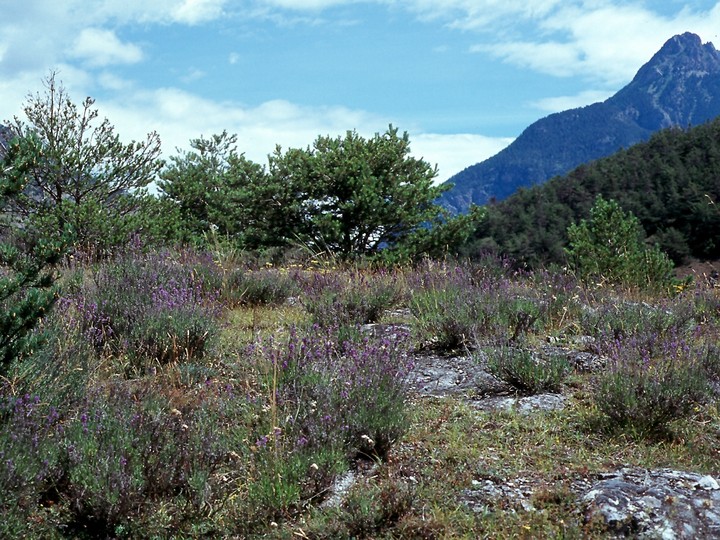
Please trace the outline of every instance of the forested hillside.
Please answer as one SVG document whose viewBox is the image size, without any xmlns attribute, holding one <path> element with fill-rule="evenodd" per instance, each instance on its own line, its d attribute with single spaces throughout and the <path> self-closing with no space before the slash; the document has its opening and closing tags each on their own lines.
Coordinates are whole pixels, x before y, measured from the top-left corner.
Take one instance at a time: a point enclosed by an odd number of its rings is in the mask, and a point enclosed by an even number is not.
<svg viewBox="0 0 720 540">
<path fill-rule="evenodd" d="M 689 257 L 712 258 L 720 257 L 720 207 L 716 204 L 720 198 L 720 120 L 716 120 L 688 130 L 676 128 L 660 131 L 649 140 L 614 155 L 580 167 L 564 177 L 557 177 L 543 185 L 520 190 L 505 201 L 488 206 L 486 216 L 463 251 L 470 256 L 486 249 L 496 250 L 530 264 L 562 262 L 567 241 L 566 228 L 573 222 L 587 217 L 597 195 L 618 201 L 623 209 L 638 217 L 651 243 L 655 242 L 679 264 Z"/>
</svg>

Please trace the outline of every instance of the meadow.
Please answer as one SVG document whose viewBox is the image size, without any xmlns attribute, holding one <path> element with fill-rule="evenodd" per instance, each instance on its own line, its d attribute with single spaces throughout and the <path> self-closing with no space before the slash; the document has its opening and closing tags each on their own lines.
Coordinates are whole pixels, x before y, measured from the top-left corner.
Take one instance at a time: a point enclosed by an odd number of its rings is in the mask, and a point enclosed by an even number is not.
<svg viewBox="0 0 720 540">
<path fill-rule="evenodd" d="M 299 257 L 278 261 L 250 258 L 232 250 L 144 250 L 139 244 L 114 257 L 98 261 L 76 254 L 61 265 L 56 304 L 36 329 L 41 344 L 13 364 L 0 386 L 0 537 L 31 538 L 606 538 L 605 525 L 588 517 L 579 494 L 603 473 L 622 467 L 672 468 L 719 476 L 720 418 L 716 400 L 720 371 L 720 289 L 701 275 L 669 289 L 650 292 L 579 281 L 565 269 L 525 271 L 493 257 L 472 263 L 432 260 L 391 268 Z M 488 372 L 514 396 L 563 395 L 565 407 L 526 414 L 516 409 L 479 409 L 480 389 L 438 397 L 420 392 L 417 364 L 431 358 L 458 359 Z M 486 482 L 515 488 L 472 502 L 467 495 Z M 572 361 L 579 352 L 594 359 L 592 369 Z M 341 490 L 337 481 L 351 472 L 353 481 Z"/>
</svg>

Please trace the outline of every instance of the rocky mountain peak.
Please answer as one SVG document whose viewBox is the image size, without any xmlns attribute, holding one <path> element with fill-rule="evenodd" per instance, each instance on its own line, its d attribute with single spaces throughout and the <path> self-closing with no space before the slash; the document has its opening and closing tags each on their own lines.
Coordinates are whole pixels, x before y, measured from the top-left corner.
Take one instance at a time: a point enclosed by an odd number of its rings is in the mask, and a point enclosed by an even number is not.
<svg viewBox="0 0 720 540">
<path fill-rule="evenodd" d="M 720 89 L 720 54 L 710 42 L 703 44 L 699 36 L 689 32 L 671 37 L 662 47 L 638 72 L 630 84 L 607 101 L 611 104 L 634 111 L 639 111 L 638 124 L 645 128 L 653 130 L 664 127 L 695 125 L 713 116 L 708 109 L 715 111 Z"/>
<path fill-rule="evenodd" d="M 700 37 L 691 33 L 686 33 L 681 35 L 677 35 L 668 40 L 660 50 L 654 55 L 652 59 L 639 70 L 632 83 L 641 86 L 655 86 L 658 81 L 668 82 L 667 78 L 703 77 L 720 72 L 720 52 L 715 49 L 714 45 L 710 42 L 702 44 Z"/>
<path fill-rule="evenodd" d="M 637 73 L 632 82 L 604 102 L 553 114 L 532 124 L 508 147 L 498 154 L 459 173 L 447 181 L 455 186 L 441 197 L 441 203 L 451 210 L 465 212 L 471 203 L 484 204 L 492 199 L 502 200 L 521 188 L 544 182 L 556 175 L 561 175 L 586 162 L 603 157 L 647 139 L 658 130 L 671 127 L 685 128 L 706 122 L 720 115 L 720 53 L 711 42 L 703 44 L 700 36 L 688 32 L 671 37 L 662 47 Z"/>
</svg>

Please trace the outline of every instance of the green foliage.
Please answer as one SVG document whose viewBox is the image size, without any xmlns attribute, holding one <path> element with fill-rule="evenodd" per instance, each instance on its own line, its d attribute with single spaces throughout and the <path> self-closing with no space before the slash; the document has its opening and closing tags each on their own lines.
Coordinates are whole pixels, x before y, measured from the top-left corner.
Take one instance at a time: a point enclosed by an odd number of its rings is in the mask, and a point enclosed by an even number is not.
<svg viewBox="0 0 720 540">
<path fill-rule="evenodd" d="M 570 370 L 570 366 L 564 357 L 557 355 L 550 355 L 546 357 L 538 357 L 528 350 L 505 347 L 487 353 L 491 355 L 488 361 L 488 368 L 492 374 L 510 384 L 521 392 L 531 394 L 539 393 L 545 391 L 558 391 L 563 381 Z"/>
<path fill-rule="evenodd" d="M 72 102 L 63 86 L 55 80 L 55 72 L 45 79 L 46 93 L 30 96 L 23 108 L 28 123 L 16 118 L 10 130 L 19 138 L 37 137 L 40 142 L 42 150 L 28 165 L 27 181 L 22 194 L 14 202 L 12 209 L 18 219 L 32 223 L 40 236 L 46 237 L 62 233 L 67 226 L 72 229 L 77 245 L 94 252 L 102 252 L 126 242 L 131 226 L 129 222 L 139 206 L 138 191 L 153 180 L 159 169 L 160 140 L 156 133 L 150 133 L 145 141 L 123 144 L 107 118 L 97 124 L 99 112 L 93 108 L 94 100 L 88 97 L 79 106 Z"/>
<path fill-rule="evenodd" d="M 6 242 L 0 243 L 0 375 L 4 374 L 12 362 L 33 350 L 39 344 L 39 335 L 31 332 L 38 322 L 44 317 L 55 301 L 55 290 L 53 286 L 56 277 L 52 268 L 64 253 L 64 237 L 57 235 L 51 238 L 41 239 L 34 245 L 23 250 Z M 0 211 L 5 211 L 20 195 L 27 183 L 32 167 L 42 153 L 37 139 L 31 137 L 12 141 L 3 158 L 0 173 Z M 13 237 L 15 228 L 12 223 L 7 233 Z"/>
<path fill-rule="evenodd" d="M 450 218 L 434 201 L 447 188 L 432 185 L 437 170 L 424 161 L 410 157 L 409 137 L 391 126 L 385 133 L 366 139 L 350 131 L 343 137 L 318 137 L 308 149 L 291 148 L 284 152 L 279 146 L 269 158 L 268 170 L 246 159 L 236 148 L 237 137 L 224 132 L 209 139 L 202 138 L 191 141 L 192 151 L 173 158 L 158 182 L 162 198 L 178 211 L 169 217 L 180 226 L 164 228 L 181 233 L 172 237 L 187 242 L 206 243 L 209 235 L 226 239 L 233 246 L 251 250 L 299 245 L 314 253 L 323 253 L 344 259 L 353 259 L 382 252 L 387 262 L 396 262 L 426 254 L 438 255 L 450 252 L 470 234 L 477 216 Z"/>
<path fill-rule="evenodd" d="M 371 274 L 358 272 L 346 274 L 336 273 L 334 277 L 317 273 L 307 284 L 303 302 L 304 307 L 311 316 L 313 323 L 325 328 L 361 325 L 378 322 L 385 311 L 394 307 L 402 298 L 402 289 L 395 275 L 383 273 Z"/>
<path fill-rule="evenodd" d="M 626 211 L 635 215 L 651 241 L 655 242 L 679 265 L 689 257 L 712 259 L 720 256 L 720 246 L 715 233 L 720 227 L 720 215 L 716 203 L 720 198 L 720 185 L 716 180 L 720 174 L 720 119 L 686 130 L 675 128 L 658 132 L 648 141 L 579 167 L 567 175 L 527 189 L 520 189 L 501 202 L 488 204 L 486 216 L 461 252 L 474 256 L 483 249 L 492 249 L 534 266 L 550 263 L 565 264 L 566 231 L 570 224 L 587 218 L 597 196 L 614 200 Z"/>
<path fill-rule="evenodd" d="M 659 289 L 668 288 L 672 282 L 672 263 L 665 254 L 661 252 L 657 246 L 649 247 L 642 242 L 643 231 L 637 219 L 631 214 L 625 214 L 616 201 L 606 201 L 599 196 L 590 212 L 590 219 L 570 226 L 568 232 L 570 247 L 568 251 L 569 259 L 580 279 L 586 282 L 604 282 L 614 285 L 642 288 Z"/>
<path fill-rule="evenodd" d="M 607 370 L 599 376 L 599 380 L 593 394 L 593 400 L 600 411 L 614 423 L 615 427 L 628 428 L 642 435 L 660 431 L 666 428 L 669 422 L 689 416 L 697 404 L 705 400 L 708 395 L 708 381 L 703 366 L 698 360 L 681 351 L 665 352 L 656 356 L 650 356 L 647 350 L 633 350 L 629 347 L 615 356 Z"/>
<path fill-rule="evenodd" d="M 414 287 L 409 303 L 410 310 L 415 319 L 415 331 L 420 342 L 440 350 L 454 350 L 473 347 L 483 344 L 507 344 L 542 328 L 547 317 L 547 310 L 537 298 L 521 296 L 522 287 L 515 291 L 510 281 L 501 273 L 493 275 L 492 271 L 484 268 L 482 273 L 476 274 L 464 267 L 435 268 L 431 266 L 422 277 L 422 282 Z"/>
<path fill-rule="evenodd" d="M 130 255 L 107 262 L 100 266 L 78 294 L 69 299 L 69 313 L 78 318 L 84 335 L 98 350 L 129 361 L 128 372 L 135 375 L 149 364 L 157 366 L 180 361 L 189 361 L 203 358 L 217 330 L 217 307 L 215 303 L 218 291 L 206 286 L 210 280 L 202 278 L 213 269 L 193 271 L 211 263 L 201 258 L 181 264 L 168 253 L 144 255 Z"/>
<path fill-rule="evenodd" d="M 289 215 L 298 211 L 305 224 L 297 232 L 298 238 L 313 250 L 334 253 L 346 259 L 376 253 L 384 247 L 400 246 L 424 226 L 436 222 L 443 211 L 433 202 L 445 188 L 432 185 L 437 171 L 425 161 L 410 157 L 410 142 L 407 133 L 399 137 L 397 129 L 391 126 L 385 133 L 366 140 L 355 132 L 348 132 L 344 138 L 319 137 L 307 150 L 292 149 L 282 154 L 279 147 L 271 157 L 269 171 L 275 182 L 294 186 L 300 206 L 292 206 Z"/>
<path fill-rule="evenodd" d="M 233 244 L 248 248 L 272 245 L 272 225 L 266 218 L 273 212 L 273 206 L 264 206 L 267 202 L 258 199 L 258 191 L 266 188 L 267 176 L 263 167 L 250 161 L 237 151 L 236 145 L 237 137 L 224 132 L 207 139 L 202 137 L 189 142 L 192 150 L 180 156 L 170 158 L 171 164 L 164 169 L 158 182 L 162 201 L 170 202 L 169 207 L 176 210 L 172 221 L 179 221 L 179 239 L 184 242 L 203 243 L 205 235 L 210 234 L 228 238 Z"/>
<path fill-rule="evenodd" d="M 300 291 L 294 276 L 282 270 L 271 268 L 264 268 L 253 270 L 239 268 L 231 271 L 227 277 L 222 292 L 222 299 L 230 305 L 269 306 L 277 306 L 282 304 L 290 297 Z"/>
</svg>

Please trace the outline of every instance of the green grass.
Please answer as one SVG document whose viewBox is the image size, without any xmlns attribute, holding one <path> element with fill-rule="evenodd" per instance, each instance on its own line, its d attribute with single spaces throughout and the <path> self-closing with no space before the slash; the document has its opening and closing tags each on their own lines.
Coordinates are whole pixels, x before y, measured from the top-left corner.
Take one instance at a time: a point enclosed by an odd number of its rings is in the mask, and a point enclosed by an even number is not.
<svg viewBox="0 0 720 540">
<path fill-rule="evenodd" d="M 481 411 L 462 397 L 430 398 L 411 395 L 405 402 L 386 371 L 382 377 L 369 370 L 368 354 L 401 362 L 389 343 L 361 344 L 362 333 L 312 327 L 313 315 L 301 301 L 272 305 L 231 304 L 222 311 L 216 339 L 203 357 L 159 365 L 156 371 L 123 377 L 122 357 L 75 347 L 72 333 L 57 331 L 56 346 L 24 361 L 10 377 L 3 397 L 73 382 L 72 400 L 54 397 L 66 435 L 51 435 L 59 442 L 70 437 L 89 458 L 78 461 L 68 478 L 61 477 L 62 459 L 58 451 L 46 476 L 57 483 L 49 488 L 0 477 L 5 486 L 23 486 L 18 509 L 0 506 L 6 534 L 62 538 L 63 527 L 77 536 L 91 537 L 95 516 L 86 508 L 80 519 L 70 501 L 91 489 L 99 508 L 110 493 L 96 482 L 112 484 L 118 460 L 129 460 L 137 490 L 103 524 L 102 534 L 126 537 L 327 539 L 334 538 L 605 538 L 599 523 L 586 523 L 578 499 L 600 474 L 624 467 L 672 468 L 719 476 L 720 412 L 714 399 L 700 400 L 654 430 L 638 429 L 636 424 L 619 425 L 597 405 L 600 374 L 569 372 L 565 364 L 548 387 L 567 396 L 564 410 L 531 413 Z M 477 307 L 479 299 L 493 299 L 492 318 L 482 321 L 466 318 L 480 342 L 536 348 L 558 329 L 574 328 L 582 335 L 595 327 L 594 343 L 577 342 L 572 346 L 604 354 L 615 354 L 604 345 L 612 338 L 632 339 L 640 352 L 655 357 L 664 355 L 664 335 L 684 338 L 671 343 L 715 344 L 720 333 L 717 291 L 671 299 L 646 297 L 649 315 L 638 313 L 637 302 L 597 290 L 588 294 L 561 281 L 542 292 L 543 284 L 519 276 L 496 295 L 496 282 L 483 282 L 485 270 L 464 269 L 452 305 Z M 378 313 L 379 321 L 421 325 L 428 320 L 403 314 L 428 290 L 437 293 L 444 277 L 408 269 L 393 277 L 394 301 L 384 307 L 402 311 Z M 497 365 L 497 374 L 519 382 L 526 393 L 545 389 L 547 376 L 527 354 Z M 338 508 L 323 508 L 334 477 L 353 467 L 363 471 Z M 525 507 L 515 494 L 483 496 L 477 491 L 488 482 L 498 489 L 513 485 L 524 494 Z M 716 375 L 717 350 L 710 348 L 705 356 L 692 356 L 710 376 Z M 84 435 L 83 412 L 98 409 L 104 407 L 92 434 Z M 57 369 L 41 371 L 43 383 L 28 387 L 41 362 L 58 359 Z M 453 311 L 431 305 L 421 315 L 450 321 Z M 162 466 L 183 451 L 175 476 L 167 477 Z M 550 296 L 572 300 L 570 309 L 541 300 Z M 11 439 L 0 437 L 0 450 L 21 452 Z M 21 424 L 23 440 L 33 440 L 31 420 Z M 300 350 L 306 344 L 315 363 L 309 369 Z M 344 347 L 337 336 L 355 336 L 359 344 Z M 415 345 L 421 347 L 433 333 L 424 328 Z M 634 324 L 641 315 L 656 323 L 648 334 L 648 324 Z M 686 349 L 676 348 L 670 358 L 686 358 Z M 312 294 L 330 286 L 316 280 Z M 153 492 L 160 480 L 168 484 L 166 491 Z M 373 273 L 368 273 L 362 286 L 373 286 Z M 50 398 L 37 405 L 37 414 L 50 405 Z M 363 386 L 363 377 L 372 377 L 374 388 Z M 27 471 L 38 471 L 30 453 Z M 362 404 L 368 408 L 365 415 L 354 410 Z M 92 377 L 80 375 L 93 365 Z"/>
<path fill-rule="evenodd" d="M 720 415 L 715 407 L 702 408 L 688 421 L 673 426 L 673 439 L 653 440 L 633 437 L 630 433 L 608 433 L 591 429 L 598 413 L 576 398 L 566 410 L 528 415 L 511 412 L 479 412 L 461 399 L 424 399 L 413 403 L 411 426 L 404 439 L 395 446 L 372 478 L 363 480 L 354 490 L 354 498 L 364 498 L 369 513 L 376 512 L 379 494 L 406 490 L 411 492 L 411 503 L 403 508 L 402 516 L 373 530 L 373 538 L 605 538 L 607 533 L 594 524 L 586 524 L 577 502 L 580 495 L 573 490 L 579 481 L 591 485 L 598 473 L 614 471 L 621 467 L 672 468 L 717 474 L 717 449 L 720 442 Z M 508 482 L 523 486 L 535 511 L 527 511 L 513 498 L 492 498 L 484 512 L 474 512 L 462 502 L 464 492 L 487 480 L 502 485 Z M 331 538 L 330 529 L 339 530 L 338 520 L 346 519 L 344 533 L 352 533 L 353 518 L 346 509 L 311 513 L 308 519 L 285 524 L 284 533 L 301 530 L 311 538 Z"/>
</svg>

